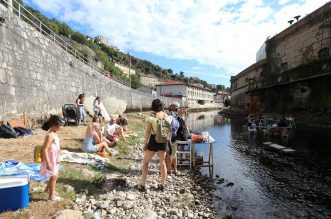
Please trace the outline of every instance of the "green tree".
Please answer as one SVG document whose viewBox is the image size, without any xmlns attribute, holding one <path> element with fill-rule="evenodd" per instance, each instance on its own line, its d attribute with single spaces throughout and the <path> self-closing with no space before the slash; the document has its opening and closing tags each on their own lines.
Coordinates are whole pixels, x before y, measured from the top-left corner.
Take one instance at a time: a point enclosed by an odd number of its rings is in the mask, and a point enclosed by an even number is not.
<svg viewBox="0 0 331 219">
<path fill-rule="evenodd" d="M 182 80 L 183 80 L 185 76 L 184 77 L 184 72 L 182 71 L 180 71 L 179 75 L 179 79 Z"/>
<path fill-rule="evenodd" d="M 73 34 L 72 32 L 71 39 L 76 41 L 77 42 L 81 44 L 86 45 L 87 41 L 87 38 L 82 34 L 78 32 L 74 32 Z"/>
<path fill-rule="evenodd" d="M 220 84 L 221 85 L 216 85 L 217 90 L 221 91 L 225 90 L 225 86 Z"/>
<path fill-rule="evenodd" d="M 137 88 L 141 87 L 141 85 L 139 76 L 135 74 L 136 75 L 131 75 L 131 86 L 133 89 L 137 89 Z"/>
</svg>

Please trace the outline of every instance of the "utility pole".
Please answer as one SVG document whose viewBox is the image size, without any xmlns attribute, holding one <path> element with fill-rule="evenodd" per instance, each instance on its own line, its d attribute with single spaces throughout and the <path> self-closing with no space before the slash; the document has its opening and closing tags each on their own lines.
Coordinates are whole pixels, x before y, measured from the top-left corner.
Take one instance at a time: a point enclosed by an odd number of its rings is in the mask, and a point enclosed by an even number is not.
<svg viewBox="0 0 331 219">
<path fill-rule="evenodd" d="M 128 51 L 127 55 L 129 56 L 129 85 L 131 89 L 131 57 Z"/>
</svg>

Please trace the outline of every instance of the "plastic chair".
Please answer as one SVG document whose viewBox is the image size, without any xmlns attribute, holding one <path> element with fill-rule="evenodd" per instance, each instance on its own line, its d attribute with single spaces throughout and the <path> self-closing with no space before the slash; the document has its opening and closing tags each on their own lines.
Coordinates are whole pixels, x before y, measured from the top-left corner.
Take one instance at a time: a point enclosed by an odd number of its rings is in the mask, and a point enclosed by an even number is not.
<svg viewBox="0 0 331 219">
<path fill-rule="evenodd" d="M 248 133 L 249 132 L 256 132 L 257 130 L 255 125 L 250 125 L 252 126 L 247 126 Z"/>
</svg>

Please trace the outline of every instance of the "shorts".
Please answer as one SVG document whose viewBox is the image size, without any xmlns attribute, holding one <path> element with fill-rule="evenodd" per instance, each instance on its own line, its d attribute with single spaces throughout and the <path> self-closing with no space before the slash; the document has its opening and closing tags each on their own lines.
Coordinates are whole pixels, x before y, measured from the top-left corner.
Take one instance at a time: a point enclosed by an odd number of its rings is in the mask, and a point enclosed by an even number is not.
<svg viewBox="0 0 331 219">
<path fill-rule="evenodd" d="M 147 143 L 147 148 L 148 150 L 156 152 L 161 151 L 166 151 L 167 143 L 157 143 L 155 140 L 155 135 L 153 134 L 151 134 L 149 140 L 148 145 Z"/>
<path fill-rule="evenodd" d="M 108 141 L 115 142 L 119 140 L 117 136 L 111 136 L 106 139 L 110 140 Z"/>
<path fill-rule="evenodd" d="M 98 147 L 96 145 L 90 144 L 85 144 L 84 142 L 82 150 L 85 152 L 91 153 L 92 152 L 97 152 L 98 151 Z"/>
</svg>

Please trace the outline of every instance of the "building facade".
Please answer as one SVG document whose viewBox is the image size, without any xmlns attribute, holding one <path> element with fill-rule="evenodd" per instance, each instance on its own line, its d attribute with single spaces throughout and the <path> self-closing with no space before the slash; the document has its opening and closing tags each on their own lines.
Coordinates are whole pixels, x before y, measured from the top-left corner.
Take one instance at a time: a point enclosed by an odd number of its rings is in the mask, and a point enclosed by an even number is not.
<svg viewBox="0 0 331 219">
<path fill-rule="evenodd" d="M 147 75 L 143 74 L 145 75 L 140 75 L 140 83 L 146 86 L 153 87 L 154 87 L 158 84 L 160 83 L 158 78 L 152 75 Z"/>
<path fill-rule="evenodd" d="M 207 103 L 212 103 L 213 101 L 213 93 L 208 89 L 201 87 L 187 84 L 183 83 L 177 83 L 173 84 L 162 84 L 156 85 L 158 95 L 160 96 L 173 97 L 180 98 L 184 98 L 188 104 L 194 104 L 198 103 L 202 104 Z"/>
<path fill-rule="evenodd" d="M 226 92 L 220 91 L 222 92 L 216 92 L 218 93 L 214 94 L 214 103 L 224 103 L 225 98 L 228 97 L 229 94 Z"/>
<path fill-rule="evenodd" d="M 251 97 L 248 95 L 246 93 L 252 85 L 257 83 L 260 79 L 261 74 L 263 70 L 265 62 L 265 59 L 264 59 L 250 66 L 241 72 L 237 75 L 231 77 L 231 106 L 242 110 L 251 110 L 256 107 L 256 103 L 251 103 Z"/>
<path fill-rule="evenodd" d="M 105 36 L 97 35 L 99 36 L 95 37 L 96 42 L 99 44 L 108 45 L 108 40 L 109 42 L 108 38 L 104 37 Z"/>
<path fill-rule="evenodd" d="M 253 111 L 281 112 L 306 111 L 310 111 L 331 112 L 331 95 L 329 86 L 331 78 L 331 58 L 330 54 L 331 46 L 331 3 L 330 1 L 310 14 L 297 21 L 281 32 L 266 41 L 265 46 L 260 48 L 259 53 L 265 48 L 265 59 L 258 62 L 231 78 L 231 107 Z"/>
<path fill-rule="evenodd" d="M 115 66 L 121 70 L 123 74 L 127 76 L 128 78 L 131 74 L 132 75 L 136 74 L 135 70 L 131 68 L 129 68 L 126 66 L 122 65 L 118 63 L 115 63 Z"/>
</svg>

